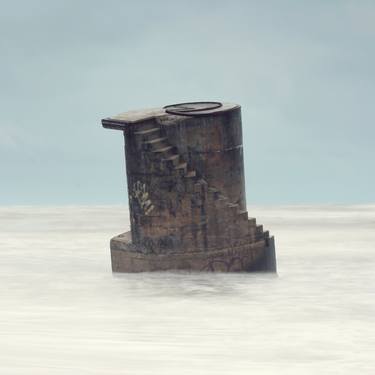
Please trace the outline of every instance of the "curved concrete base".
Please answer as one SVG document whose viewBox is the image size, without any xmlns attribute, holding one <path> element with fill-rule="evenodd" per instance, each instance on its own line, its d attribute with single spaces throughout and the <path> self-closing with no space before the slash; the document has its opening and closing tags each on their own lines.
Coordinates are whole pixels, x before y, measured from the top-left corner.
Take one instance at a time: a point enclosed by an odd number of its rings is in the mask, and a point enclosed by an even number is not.
<svg viewBox="0 0 375 375">
<path fill-rule="evenodd" d="M 251 243 L 236 247 L 204 252 L 188 253 L 160 254 L 146 254 L 132 244 L 130 232 L 127 232 L 113 238 L 110 243 L 111 251 L 112 268 L 113 272 L 141 272 L 154 271 L 177 270 L 203 271 L 226 272 L 240 272 L 261 271 L 276 272 L 276 264 L 274 238 L 264 239 L 257 242 Z"/>
</svg>

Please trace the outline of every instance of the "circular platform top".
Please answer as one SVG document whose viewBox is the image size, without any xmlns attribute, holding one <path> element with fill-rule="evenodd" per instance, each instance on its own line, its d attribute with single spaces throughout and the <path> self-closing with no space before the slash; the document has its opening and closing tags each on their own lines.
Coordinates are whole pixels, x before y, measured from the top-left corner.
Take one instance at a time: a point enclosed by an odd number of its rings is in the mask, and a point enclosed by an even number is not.
<svg viewBox="0 0 375 375">
<path fill-rule="evenodd" d="M 162 117 L 170 115 L 187 116 L 209 116 L 219 114 L 236 109 L 241 108 L 238 104 L 223 102 L 204 101 L 200 102 L 181 103 L 170 105 L 163 107 L 143 109 L 130 111 L 118 114 L 118 115 L 109 117 L 102 120 L 103 127 L 111 129 L 121 130 L 125 130 L 128 126 L 148 120 Z"/>
<path fill-rule="evenodd" d="M 205 114 L 210 114 L 206 111 L 211 111 L 222 107 L 222 103 L 219 102 L 206 101 L 202 102 L 193 102 L 181 103 L 164 106 L 165 112 L 171 114 L 177 115 L 192 116 L 201 116 Z"/>
</svg>

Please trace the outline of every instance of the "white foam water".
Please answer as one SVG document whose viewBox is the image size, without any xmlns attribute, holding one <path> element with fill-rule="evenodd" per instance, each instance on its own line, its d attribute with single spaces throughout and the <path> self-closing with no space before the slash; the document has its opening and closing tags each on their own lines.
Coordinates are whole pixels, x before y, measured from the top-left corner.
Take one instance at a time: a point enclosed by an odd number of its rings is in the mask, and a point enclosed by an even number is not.
<svg viewBox="0 0 375 375">
<path fill-rule="evenodd" d="M 216 374 L 375 374 L 375 248 L 375 206 L 359 206 L 251 207 L 248 212 L 275 235 L 279 275 L 261 274 L 219 274 L 178 272 L 130 274 L 112 274 L 110 266 L 109 241 L 111 237 L 128 229 L 128 212 L 120 207 L 0 207 L 0 374 L 8 375 L 17 374 L 101 374 L 105 375 L 120 374 Z"/>
</svg>

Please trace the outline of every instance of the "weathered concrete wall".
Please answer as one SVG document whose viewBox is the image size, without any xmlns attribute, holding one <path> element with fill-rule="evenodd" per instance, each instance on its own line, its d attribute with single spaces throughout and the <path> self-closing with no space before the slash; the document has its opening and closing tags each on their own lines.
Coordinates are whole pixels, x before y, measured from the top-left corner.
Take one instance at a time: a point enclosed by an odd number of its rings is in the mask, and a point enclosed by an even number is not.
<svg viewBox="0 0 375 375">
<path fill-rule="evenodd" d="M 143 119 L 138 113 L 136 122 L 126 122 L 126 114 L 115 119 L 107 119 L 108 127 L 124 130 L 126 164 L 131 222 L 131 241 L 118 237 L 111 242 L 112 257 L 121 257 L 121 262 L 131 262 L 123 269 L 165 269 L 158 261 L 169 263 L 171 268 L 184 268 L 197 270 L 206 267 L 207 255 L 221 251 L 222 263 L 225 256 L 226 270 L 235 270 L 239 267 L 248 270 L 251 264 L 259 263 L 257 252 L 260 251 L 259 260 L 269 246 L 270 240 L 268 232 L 264 232 L 262 226 L 257 224 L 254 218 L 248 218 L 246 207 L 242 136 L 241 111 L 239 106 L 233 105 L 223 110 L 203 116 L 179 116 L 156 111 L 156 116 L 147 116 Z M 231 261 L 230 249 L 237 249 L 244 257 Z M 125 246 L 132 254 L 122 254 Z M 114 266 L 114 270 L 119 270 L 121 266 Z M 202 258 L 196 254 L 207 254 Z"/>
<path fill-rule="evenodd" d="M 168 115 L 158 119 L 150 119 L 128 128 L 124 131 L 128 187 L 129 185 L 129 204 L 131 212 L 132 238 L 134 243 L 143 244 L 157 253 L 172 251 L 184 252 L 203 251 L 217 248 L 218 243 L 236 244 L 240 241 L 246 241 L 252 229 L 247 220 L 246 211 L 241 214 L 246 216 L 244 221 L 239 214 L 246 209 L 242 147 L 242 138 L 240 108 L 236 108 L 231 111 L 208 117 L 189 117 Z"/>
<path fill-rule="evenodd" d="M 268 243 L 264 240 L 253 243 L 249 243 L 229 248 L 221 248 L 208 252 L 184 253 L 179 253 L 159 255 L 155 254 L 146 254 L 135 247 L 132 243 L 130 233 L 128 232 L 112 239 L 111 244 L 111 252 L 112 268 L 114 272 L 136 272 L 151 271 L 174 270 L 205 271 L 228 272 L 253 271 L 276 271 L 275 264 L 271 262 L 275 252 L 273 238 L 271 238 Z"/>
<path fill-rule="evenodd" d="M 241 109 L 238 107 L 226 112 L 217 115 L 201 117 L 167 116 L 159 118 L 157 121 L 161 126 L 163 132 L 171 143 L 176 145 L 179 153 L 200 176 L 204 177 L 208 184 L 214 186 L 227 196 L 232 203 L 238 203 L 242 210 L 246 210 L 246 204 L 242 138 Z"/>
</svg>

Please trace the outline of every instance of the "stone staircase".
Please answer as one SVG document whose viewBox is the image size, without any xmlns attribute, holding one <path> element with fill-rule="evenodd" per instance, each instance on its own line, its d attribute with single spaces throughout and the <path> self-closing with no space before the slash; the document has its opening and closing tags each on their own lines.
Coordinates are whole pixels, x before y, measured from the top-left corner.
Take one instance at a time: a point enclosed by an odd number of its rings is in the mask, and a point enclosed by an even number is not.
<svg viewBox="0 0 375 375">
<path fill-rule="evenodd" d="M 198 225 L 206 227 L 214 233 L 220 232 L 232 238 L 236 238 L 245 234 L 245 239 L 251 242 L 255 242 L 263 240 L 268 241 L 269 235 L 268 231 L 263 232 L 263 225 L 257 225 L 255 218 L 249 218 L 247 211 L 241 210 L 238 204 L 229 201 L 229 198 L 216 188 L 208 185 L 203 176 L 199 176 L 196 170 L 191 168 L 178 152 L 177 148 L 170 144 L 167 138 L 162 135 L 162 128 L 154 125 L 148 125 L 134 132 L 142 149 L 150 155 L 156 169 L 162 174 L 177 178 L 181 178 L 185 187 L 185 194 L 190 194 L 192 205 L 198 210 L 204 207 L 208 209 L 207 215 L 205 220 L 200 221 Z M 146 222 L 151 223 L 157 223 L 160 217 L 154 213 L 147 218 Z"/>
</svg>

